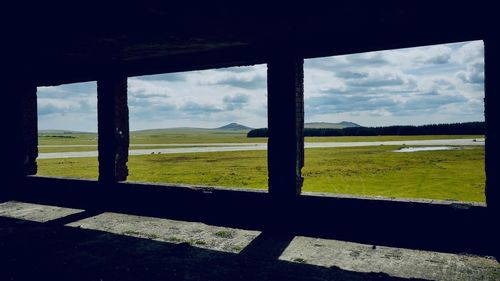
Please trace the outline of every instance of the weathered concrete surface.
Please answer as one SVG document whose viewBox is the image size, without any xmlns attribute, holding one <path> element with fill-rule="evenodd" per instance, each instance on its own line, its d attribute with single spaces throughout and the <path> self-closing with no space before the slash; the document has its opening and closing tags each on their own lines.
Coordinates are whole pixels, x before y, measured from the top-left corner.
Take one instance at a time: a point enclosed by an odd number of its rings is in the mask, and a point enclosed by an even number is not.
<svg viewBox="0 0 500 281">
<path fill-rule="evenodd" d="M 268 143 L 268 153 L 267 157 L 268 167 L 268 179 L 269 193 L 283 199 L 283 197 L 290 198 L 300 194 L 303 182 L 301 170 L 304 163 L 304 112 L 303 59 L 296 57 L 293 53 L 289 53 L 281 51 L 274 56 L 267 64 Z M 279 50 L 289 50 L 289 48 L 283 48 Z"/>
<path fill-rule="evenodd" d="M 127 165 L 128 159 L 129 132 L 127 94 L 127 77 L 123 76 L 111 76 L 97 80 L 98 135 L 99 182 L 108 182 L 125 181 L 128 175 L 128 169 Z"/>
<path fill-rule="evenodd" d="M 70 216 L 79 210 L 16 202 L 0 203 L 0 259 L 4 261 L 0 267 L 0 280 L 21 280 L 34 278 L 56 280 L 215 280 L 404 280 L 412 278 L 427 280 L 500 280 L 500 265 L 496 260 L 486 257 L 413 250 L 369 245 L 333 240 L 275 234 L 251 230 L 245 230 L 191 222 L 114 213 L 104 213 L 68 223 L 52 223 L 65 214 Z"/>
<path fill-rule="evenodd" d="M 111 213 L 104 213 L 100 215 L 68 224 L 67 226 L 88 229 L 104 231 L 112 233 L 173 243 L 177 244 L 182 243 L 187 243 L 195 247 L 234 253 L 238 253 L 261 233 L 258 231 L 245 230 L 223 227 L 219 227 L 196 222 L 188 222 L 123 214 Z"/>
<path fill-rule="evenodd" d="M 498 280 L 500 276 L 500 267 L 497 261 L 493 258 L 415 250 L 369 245 L 333 240 L 304 237 L 299 237 L 294 238 L 289 246 L 281 256 L 281 260 L 293 261 L 327 267 L 338 267 L 345 270 L 365 272 L 383 272 L 393 276 L 408 278 L 419 278 L 429 280 Z"/>
<path fill-rule="evenodd" d="M 0 203 L 0 216 L 24 220 L 39 222 L 45 222 L 57 219 L 78 213 L 83 212 L 83 210 L 69 208 L 65 208 L 54 206 L 43 205 L 12 201 Z"/>
</svg>

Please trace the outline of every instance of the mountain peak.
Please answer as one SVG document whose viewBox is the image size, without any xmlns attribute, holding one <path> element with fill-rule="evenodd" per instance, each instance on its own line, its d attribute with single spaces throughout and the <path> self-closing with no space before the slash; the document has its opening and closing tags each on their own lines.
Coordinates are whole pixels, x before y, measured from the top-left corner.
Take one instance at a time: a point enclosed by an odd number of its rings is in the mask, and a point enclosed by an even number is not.
<svg viewBox="0 0 500 281">
<path fill-rule="evenodd" d="M 342 121 L 338 124 L 340 124 L 346 127 L 362 127 L 362 126 L 356 123 L 347 121 Z"/>
<path fill-rule="evenodd" d="M 215 128 L 215 130 L 229 130 L 233 131 L 244 130 L 251 130 L 252 128 L 236 123 L 233 122 L 233 123 L 228 124 L 221 127 Z"/>
</svg>

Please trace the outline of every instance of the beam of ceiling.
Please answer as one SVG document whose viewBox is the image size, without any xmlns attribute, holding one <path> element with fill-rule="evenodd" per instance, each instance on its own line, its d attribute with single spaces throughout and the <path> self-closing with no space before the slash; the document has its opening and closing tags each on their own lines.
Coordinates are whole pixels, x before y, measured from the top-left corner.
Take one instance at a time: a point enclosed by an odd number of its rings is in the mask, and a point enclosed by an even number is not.
<svg viewBox="0 0 500 281">
<path fill-rule="evenodd" d="M 6 53 L 13 67 L 19 67 L 36 81 L 37 85 L 53 85 L 94 80 L 110 72 L 130 76 L 261 63 L 268 61 L 269 57 L 284 50 L 306 58 L 399 48 L 482 39 L 494 33 L 494 20 L 491 4 L 476 3 L 472 7 L 446 1 L 437 3 L 422 1 L 382 2 L 368 3 L 361 1 L 339 1 L 322 5 L 306 2 L 291 4 L 234 3 L 229 1 L 211 1 L 203 4 L 175 3 L 151 0 L 112 4 L 89 0 L 81 3 L 21 5 L 8 9 L 11 27 L 5 37 L 10 49 Z"/>
</svg>

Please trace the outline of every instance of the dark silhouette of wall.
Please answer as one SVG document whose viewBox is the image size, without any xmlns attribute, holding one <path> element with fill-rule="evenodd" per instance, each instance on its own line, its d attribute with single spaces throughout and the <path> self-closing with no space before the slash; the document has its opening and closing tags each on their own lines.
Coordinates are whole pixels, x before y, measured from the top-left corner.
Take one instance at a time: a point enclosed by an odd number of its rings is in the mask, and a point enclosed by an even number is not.
<svg viewBox="0 0 500 281">
<path fill-rule="evenodd" d="M 498 252 L 498 234 L 495 230 L 500 211 L 498 131 L 494 126 L 499 110 L 499 68 L 498 19 L 493 1 L 462 5 L 433 1 L 367 2 L 345 1 L 319 5 L 311 2 L 268 4 L 219 1 L 193 5 L 182 2 L 153 1 L 111 4 L 90 0 L 79 6 L 72 3 L 14 3 L 6 5 L 2 25 L 7 27 L 3 37 L 1 85 L 5 86 L 2 96 L 3 146 L 5 151 L 0 198 L 50 202 L 63 205 L 76 205 L 135 213 L 157 213 L 173 217 L 187 217 L 222 223 L 277 228 L 324 237 L 342 238 L 353 241 L 379 241 L 383 244 L 448 251 L 459 251 L 483 253 Z M 296 94 L 302 92 L 302 59 L 309 58 L 480 39 L 485 40 L 486 146 L 487 207 L 364 199 L 300 196 L 300 169 L 303 164 L 302 99 Z M 269 85 L 270 112 L 276 139 L 286 141 L 283 146 L 270 143 L 270 194 L 174 186 L 170 188 L 120 183 L 126 170 L 123 148 L 127 141 L 117 141 L 115 130 L 127 131 L 126 119 L 115 119 L 115 112 L 125 116 L 124 99 L 105 102 L 112 115 L 101 109 L 100 134 L 112 152 L 102 159 L 103 175 L 98 182 L 26 177 L 35 171 L 36 141 L 33 96 L 35 86 L 49 86 L 72 82 L 99 81 L 100 85 L 120 85 L 114 78 L 252 64 L 269 63 L 272 80 Z M 272 155 L 276 152 L 283 157 L 287 151 L 292 154 L 281 159 Z M 103 91 L 106 100 L 114 91 Z M 112 159 L 120 150 L 122 159 Z M 237 211 L 228 215 L 226 211 L 233 207 Z M 281 109 L 281 99 L 287 106 Z"/>
</svg>

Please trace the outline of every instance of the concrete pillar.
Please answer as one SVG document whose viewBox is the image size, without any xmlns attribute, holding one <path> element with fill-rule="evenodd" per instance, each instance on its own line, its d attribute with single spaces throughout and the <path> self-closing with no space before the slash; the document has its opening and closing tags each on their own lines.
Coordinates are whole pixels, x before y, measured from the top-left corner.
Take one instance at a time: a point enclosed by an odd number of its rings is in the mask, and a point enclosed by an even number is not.
<svg viewBox="0 0 500 281">
<path fill-rule="evenodd" d="M 286 198 L 293 197 L 300 194 L 303 180 L 301 170 L 304 164 L 304 135 L 303 131 L 304 123 L 303 84 L 303 59 L 299 59 L 292 56 L 283 55 L 276 57 L 269 61 L 267 74 L 268 100 L 268 130 L 269 134 L 268 143 L 268 177 L 269 191 L 271 194 L 281 198 Z"/>
<path fill-rule="evenodd" d="M 495 126 L 500 117 L 499 111 L 500 107 L 500 44 L 498 39 L 493 36 L 484 40 L 485 46 L 485 104 L 486 134 L 485 147 L 486 157 L 485 161 L 486 169 L 486 198 L 488 209 L 498 217 L 500 214 L 500 154 L 500 130 Z"/>
<path fill-rule="evenodd" d="M 10 147 L 16 147 L 13 152 L 16 153 L 17 160 L 6 165 L 15 164 L 17 170 L 14 174 L 23 176 L 30 175 L 35 175 L 37 172 L 37 166 L 36 159 L 38 155 L 38 136 L 37 103 L 37 89 L 35 84 L 26 80 L 17 80 L 10 81 L 8 95 L 11 95 L 7 98 L 12 100 L 9 104 L 9 108 L 5 111 L 12 111 L 5 121 L 10 126 L 15 126 L 11 130 L 5 131 L 7 136 L 11 136 L 15 142 L 15 145 Z"/>
<path fill-rule="evenodd" d="M 22 118 L 23 124 L 23 147 L 24 151 L 23 156 L 24 157 L 23 166 L 24 175 L 35 175 L 37 172 L 37 164 L 36 160 L 38 156 L 38 129 L 37 96 L 37 87 L 32 83 L 22 83 L 20 88 L 22 96 L 22 104 L 23 114 Z"/>
<path fill-rule="evenodd" d="M 2 141 L 6 149 L 2 159 L 4 163 L 1 170 L 3 183 L 0 189 L 0 197 L 13 193 L 22 183 L 23 176 L 36 174 L 37 170 L 36 158 L 38 157 L 37 118 L 36 85 L 30 81 L 22 78 L 27 75 L 21 75 L 13 70 L 8 77 L 3 77 L 2 81 L 4 86 L 4 107 L 1 111 L 2 115 L 2 130 L 4 133 Z"/>
<path fill-rule="evenodd" d="M 116 77 L 110 76 L 97 81 L 98 107 L 98 149 L 99 171 L 99 181 L 106 183 L 110 183 L 127 180 L 128 172 L 127 164 L 128 160 L 129 134 L 127 94 L 127 77 L 120 76 Z"/>
</svg>

